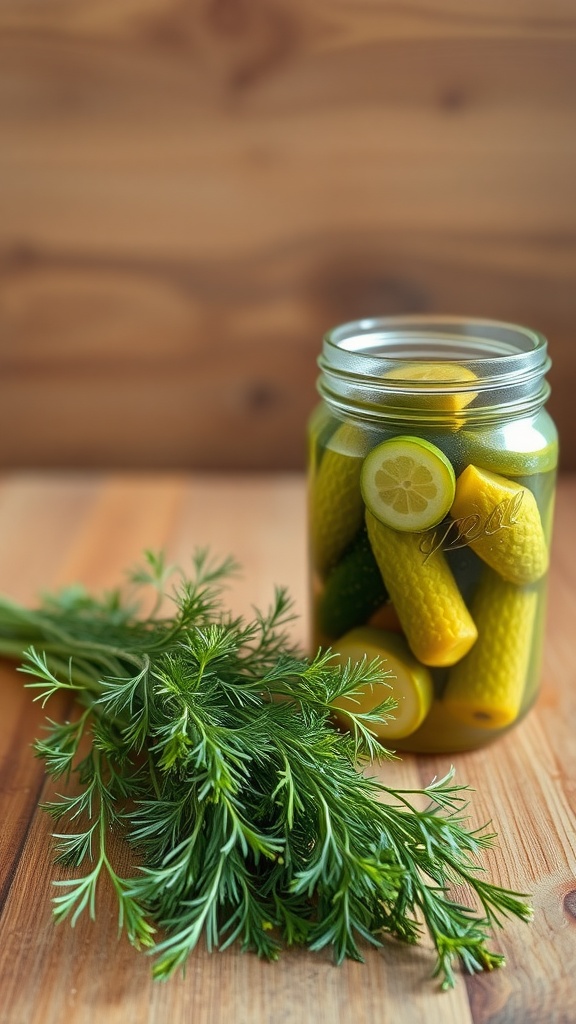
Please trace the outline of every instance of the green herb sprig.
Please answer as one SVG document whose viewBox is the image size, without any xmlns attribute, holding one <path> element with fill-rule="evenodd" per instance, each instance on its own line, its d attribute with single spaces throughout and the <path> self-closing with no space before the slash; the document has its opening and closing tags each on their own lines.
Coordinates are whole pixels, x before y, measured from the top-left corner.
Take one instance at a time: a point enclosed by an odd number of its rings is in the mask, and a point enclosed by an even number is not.
<svg viewBox="0 0 576 1024">
<path fill-rule="evenodd" d="M 494 843 L 494 834 L 466 827 L 467 787 L 455 784 L 453 771 L 420 790 L 394 790 L 358 768 L 390 756 L 374 738 L 370 726 L 394 712 L 390 698 L 369 714 L 349 712 L 349 733 L 338 732 L 331 723 L 331 704 L 337 698 L 385 678 L 385 666 L 378 661 L 336 666 L 329 650 L 306 659 L 288 642 L 287 627 L 293 613 L 286 592 L 278 589 L 271 609 L 247 622 L 224 612 L 221 588 L 237 570 L 232 560 L 212 561 L 204 550 L 195 554 L 190 578 L 166 565 L 163 557 L 148 552 L 145 566 L 130 575 L 133 592 L 152 587 L 157 599 L 146 616 L 129 592 L 116 591 L 99 600 L 74 586 L 31 611 L 0 598 L 0 654 L 25 658 L 21 668 L 44 706 L 55 693 L 69 693 L 77 710 L 68 721 L 49 721 L 35 748 L 52 778 L 76 783 L 44 807 L 54 821 L 57 862 L 78 870 L 70 879 L 56 881 L 55 916 L 75 923 L 84 911 L 95 917 L 100 876 L 107 875 L 117 896 L 119 928 L 134 945 L 155 953 L 154 976 L 165 979 L 184 964 L 202 936 L 210 950 L 235 943 L 273 961 L 283 946 L 304 945 L 314 951 L 331 947 L 337 963 L 348 957 L 361 961 L 366 945 L 379 946 L 385 933 L 415 944 L 427 929 L 437 952 L 436 970 L 444 989 L 453 985 L 455 961 L 471 973 L 500 966 L 504 957 L 487 949 L 489 931 L 510 915 L 529 921 L 532 913 L 525 896 L 487 882 L 477 855 Z M 140 867 L 131 879 L 118 876 L 109 844 L 114 829 L 132 846 Z M 477 908 L 458 903 L 450 896 L 452 886 L 465 884 Z M 162 612 L 166 591 L 173 603 L 171 616 Z M 429 802 L 423 811 L 414 805 L 423 795 Z"/>
</svg>

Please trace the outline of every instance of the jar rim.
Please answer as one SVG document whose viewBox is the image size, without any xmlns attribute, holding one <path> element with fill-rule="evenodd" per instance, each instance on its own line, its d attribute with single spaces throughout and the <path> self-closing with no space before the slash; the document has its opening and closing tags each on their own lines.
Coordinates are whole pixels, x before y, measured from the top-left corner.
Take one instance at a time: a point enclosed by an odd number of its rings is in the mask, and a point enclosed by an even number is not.
<svg viewBox="0 0 576 1024">
<path fill-rule="evenodd" d="M 363 357 L 382 357 L 396 360 L 423 359 L 433 355 L 434 360 L 457 358 L 459 362 L 494 360 L 502 361 L 503 367 L 519 356 L 525 361 L 530 354 L 546 357 L 547 341 L 543 334 L 526 326 L 492 319 L 454 316 L 415 314 L 403 316 L 363 318 L 346 322 L 330 328 L 324 335 L 325 355 L 334 349 Z M 447 346 L 445 351 L 434 354 L 440 346 Z M 417 348 L 423 351 L 418 357 Z"/>
<path fill-rule="evenodd" d="M 319 382 L 320 394 L 340 405 L 349 403 L 381 409 L 382 396 L 411 396 L 422 404 L 431 391 L 474 395 L 474 403 L 468 414 L 475 415 L 482 407 L 486 415 L 484 395 L 490 408 L 507 406 L 513 411 L 541 405 L 550 392 L 544 376 L 550 365 L 545 336 L 532 328 L 499 320 L 469 317 L 419 314 L 403 316 L 365 318 L 342 323 L 325 332 L 318 364 L 322 372 Z M 450 374 L 439 372 L 431 379 L 429 375 L 414 373 L 414 364 L 450 365 Z"/>
</svg>

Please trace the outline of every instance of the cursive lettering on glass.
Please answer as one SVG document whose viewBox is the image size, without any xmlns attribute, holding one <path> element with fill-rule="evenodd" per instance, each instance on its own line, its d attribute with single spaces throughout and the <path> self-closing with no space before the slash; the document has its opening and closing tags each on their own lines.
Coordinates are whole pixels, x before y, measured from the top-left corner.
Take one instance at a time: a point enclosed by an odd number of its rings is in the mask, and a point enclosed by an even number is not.
<svg viewBox="0 0 576 1024">
<path fill-rule="evenodd" d="M 472 514 L 443 523 L 423 535 L 419 545 L 420 550 L 424 556 L 425 563 L 437 550 L 453 550 L 467 546 L 482 536 L 491 536 L 504 529 L 511 529 L 518 520 L 518 515 L 524 492 L 520 491 L 513 498 L 505 499 L 496 505 L 487 516 L 483 517 L 478 513 Z"/>
</svg>

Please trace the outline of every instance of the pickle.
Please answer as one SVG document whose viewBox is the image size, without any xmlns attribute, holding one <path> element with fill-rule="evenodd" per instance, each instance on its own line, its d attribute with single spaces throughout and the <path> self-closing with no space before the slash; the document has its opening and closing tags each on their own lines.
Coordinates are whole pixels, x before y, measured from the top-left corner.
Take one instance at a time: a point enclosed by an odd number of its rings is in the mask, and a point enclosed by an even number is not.
<svg viewBox="0 0 576 1024">
<path fill-rule="evenodd" d="M 334 702 L 334 707 L 343 711 L 369 712 L 389 696 L 397 700 L 397 707 L 386 722 L 371 724 L 370 728 L 380 741 L 393 740 L 407 736 L 418 728 L 426 716 L 433 700 L 433 686 L 430 672 L 415 659 L 404 638 L 396 634 L 368 627 L 353 630 L 344 636 L 339 644 L 335 660 L 342 664 L 358 661 L 365 657 L 369 660 L 379 657 L 383 658 L 382 669 L 391 673 L 389 678 L 382 683 L 364 687 L 353 696 L 342 697 Z M 345 716 L 342 724 L 347 725 Z"/>
<path fill-rule="evenodd" d="M 356 541 L 328 577 L 325 587 L 318 600 L 318 622 L 321 633 L 329 639 L 336 638 L 367 621 L 372 614 L 384 604 L 388 596 L 382 577 L 372 551 L 366 531 L 362 530 Z"/>
<path fill-rule="evenodd" d="M 518 584 L 532 583 L 544 575 L 548 567 L 548 551 L 537 503 L 532 491 L 516 482 L 470 464 L 457 479 L 456 494 L 451 511 L 452 518 L 458 521 L 462 535 L 475 553 L 506 580 Z"/>
<path fill-rule="evenodd" d="M 437 549 L 425 558 L 421 549 L 421 535 L 394 531 L 380 523 L 368 510 L 366 520 L 370 542 L 381 573 L 413 653 L 424 664 L 430 666 L 443 666 L 452 665 L 467 653 L 476 640 L 477 631 L 449 567 L 441 551 Z"/>
<path fill-rule="evenodd" d="M 546 473 L 556 468 L 558 461 L 558 442 L 555 436 L 551 438 L 533 424 L 523 420 L 509 422 L 497 431 L 493 427 L 489 430 L 462 430 L 460 437 L 468 456 L 468 461 L 479 467 L 507 477 L 522 477 L 535 474 Z"/>
<path fill-rule="evenodd" d="M 521 706 L 529 664 L 531 641 L 538 600 L 537 589 L 527 587 L 521 588 L 504 580 L 494 571 L 487 568 L 472 604 L 472 612 L 479 634 L 478 640 L 468 655 L 451 670 L 443 698 L 444 706 L 452 716 L 470 725 L 487 729 L 501 729 L 515 721 Z"/>
<path fill-rule="evenodd" d="M 361 433 L 352 424 L 342 424 L 333 435 L 332 446 L 325 451 L 312 484 L 310 498 L 311 503 L 310 516 L 311 544 L 315 568 L 323 575 L 332 569 L 363 525 L 363 503 L 360 491 L 360 476 L 364 455 Z"/>
</svg>

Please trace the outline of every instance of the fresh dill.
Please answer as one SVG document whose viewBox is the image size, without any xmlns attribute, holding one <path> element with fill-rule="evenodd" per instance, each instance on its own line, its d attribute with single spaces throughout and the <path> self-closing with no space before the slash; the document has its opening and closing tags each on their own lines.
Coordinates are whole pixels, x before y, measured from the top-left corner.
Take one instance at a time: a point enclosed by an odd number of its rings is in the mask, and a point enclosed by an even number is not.
<svg viewBox="0 0 576 1024">
<path fill-rule="evenodd" d="M 77 702 L 77 713 L 62 723 L 50 719 L 35 749 L 53 779 L 77 780 L 73 788 L 44 806 L 55 822 L 56 861 L 75 870 L 69 879 L 56 881 L 55 918 L 76 921 L 84 911 L 95 917 L 100 876 L 108 876 L 118 901 L 118 924 L 133 945 L 153 952 L 155 977 L 166 978 L 184 964 L 202 936 L 210 950 L 237 942 L 267 959 L 276 959 L 283 947 L 299 944 L 316 951 L 331 947 L 335 960 L 362 959 L 367 946 L 379 946 L 385 934 L 416 944 L 426 929 L 434 943 L 442 988 L 452 987 L 456 962 L 472 973 L 502 965 L 503 957 L 488 950 L 489 932 L 509 916 L 532 917 L 525 896 L 487 882 L 478 857 L 496 838 L 484 830 L 469 830 L 465 822 L 467 787 L 454 783 L 453 772 L 417 791 L 389 788 L 366 770 L 371 760 L 389 756 L 372 735 L 373 722 L 394 713 L 391 698 L 369 714 L 349 712 L 349 732 L 338 732 L 331 722 L 332 701 L 384 677 L 379 661 L 337 666 L 328 650 L 306 659 L 289 643 L 287 626 L 293 614 L 286 591 L 277 590 L 271 609 L 247 622 L 224 611 L 222 589 L 237 567 L 231 560 L 215 561 L 200 550 L 189 576 L 167 565 L 161 555 L 147 553 L 145 565 L 131 575 L 131 588 L 96 599 L 77 586 L 47 599 L 34 611 L 0 598 L 0 654 L 24 660 L 21 669 L 42 705 L 64 690 Z M 109 839 L 114 829 L 133 847 L 139 868 L 131 879 L 118 876 Z M 475 910 L 454 900 L 450 894 L 455 885 L 464 885 L 477 902 Z M 153 609 L 144 615 L 136 599 L 143 587 L 156 593 Z M 414 805 L 423 795 L 429 803 L 423 811 Z M 172 603 L 170 616 L 164 613 L 166 594 Z"/>
</svg>

